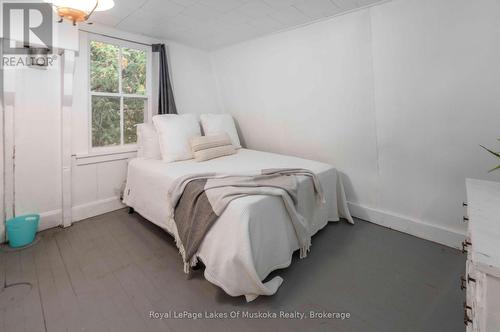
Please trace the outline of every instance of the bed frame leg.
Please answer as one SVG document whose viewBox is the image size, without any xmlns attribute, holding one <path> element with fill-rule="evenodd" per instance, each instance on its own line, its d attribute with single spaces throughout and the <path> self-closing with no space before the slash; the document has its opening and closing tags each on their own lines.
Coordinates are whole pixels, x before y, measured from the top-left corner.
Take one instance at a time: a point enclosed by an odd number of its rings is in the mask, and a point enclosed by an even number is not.
<svg viewBox="0 0 500 332">
<path fill-rule="evenodd" d="M 198 261 L 196 265 L 192 267 L 191 268 L 192 271 L 195 271 L 203 269 L 206 266 L 200 261 Z"/>
<path fill-rule="evenodd" d="M 135 211 L 134 208 L 130 207 L 129 206 L 128 214 L 134 214 Z"/>
<path fill-rule="evenodd" d="M 198 261 L 198 263 L 194 266 L 193 266 L 189 269 L 189 273 L 186 274 L 186 280 L 190 280 L 196 272 L 201 270 L 204 269 L 205 265 L 200 261 Z"/>
</svg>

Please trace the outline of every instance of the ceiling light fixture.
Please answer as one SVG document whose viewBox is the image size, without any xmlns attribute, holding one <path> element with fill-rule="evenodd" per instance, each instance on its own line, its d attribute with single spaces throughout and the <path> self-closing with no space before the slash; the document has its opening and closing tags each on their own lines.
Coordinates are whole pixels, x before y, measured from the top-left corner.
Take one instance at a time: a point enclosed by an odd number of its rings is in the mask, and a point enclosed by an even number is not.
<svg viewBox="0 0 500 332">
<path fill-rule="evenodd" d="M 87 21 L 90 17 L 95 11 L 103 11 L 108 10 L 114 7 L 114 0 L 45 0 L 46 2 L 51 3 L 54 7 L 57 14 L 60 18 L 60 23 L 65 19 L 71 22 L 75 25 L 82 22 Z"/>
</svg>

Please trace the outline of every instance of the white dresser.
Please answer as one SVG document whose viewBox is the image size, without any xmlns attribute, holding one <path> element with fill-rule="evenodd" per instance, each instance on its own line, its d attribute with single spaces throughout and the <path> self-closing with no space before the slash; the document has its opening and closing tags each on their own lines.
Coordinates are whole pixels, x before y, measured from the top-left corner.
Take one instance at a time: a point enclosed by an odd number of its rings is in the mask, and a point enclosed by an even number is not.
<svg viewBox="0 0 500 332">
<path fill-rule="evenodd" d="M 467 290 L 466 301 L 464 308 L 464 322 L 467 326 L 467 331 L 500 332 L 500 182 L 493 182 L 467 179 L 466 183 L 467 191 L 467 199 L 468 227 L 467 238 L 463 245 L 463 251 L 467 253 L 467 263 L 465 275 L 462 279 L 462 288 Z"/>
</svg>

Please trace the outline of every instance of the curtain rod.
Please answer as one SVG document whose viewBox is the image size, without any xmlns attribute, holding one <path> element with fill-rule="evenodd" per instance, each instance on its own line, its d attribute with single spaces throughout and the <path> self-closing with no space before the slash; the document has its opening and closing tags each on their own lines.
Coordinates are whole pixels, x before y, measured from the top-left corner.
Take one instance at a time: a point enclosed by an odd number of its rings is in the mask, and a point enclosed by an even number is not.
<svg viewBox="0 0 500 332">
<path fill-rule="evenodd" d="M 130 42 L 146 46 L 152 47 L 154 45 L 152 44 L 148 44 L 135 41 L 123 38 L 113 36 L 101 33 L 94 32 L 82 29 L 77 29 L 80 31 L 89 33 L 102 36 L 119 40 L 123 41 Z"/>
</svg>

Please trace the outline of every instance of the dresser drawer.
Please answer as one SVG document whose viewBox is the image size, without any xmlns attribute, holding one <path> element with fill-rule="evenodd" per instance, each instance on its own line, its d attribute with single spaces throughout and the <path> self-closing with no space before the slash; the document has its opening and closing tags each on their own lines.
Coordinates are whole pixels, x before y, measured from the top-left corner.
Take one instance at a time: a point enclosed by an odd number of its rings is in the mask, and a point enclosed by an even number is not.
<svg viewBox="0 0 500 332">
<path fill-rule="evenodd" d="M 467 325 L 467 331 L 478 332 L 500 332 L 500 209 L 500 182 L 466 179 L 467 193 L 467 210 L 465 219 L 467 227 L 467 238 L 463 245 L 463 251 L 467 253 L 467 259 L 466 274 L 462 282 L 467 289 L 466 304 L 464 316 L 464 321 Z"/>
<path fill-rule="evenodd" d="M 500 331 L 500 279 L 494 276 L 487 274 L 489 275 L 485 275 L 485 290 L 487 290 L 484 295 L 484 317 L 485 327 L 484 331 L 489 332 L 495 332 Z"/>
</svg>

